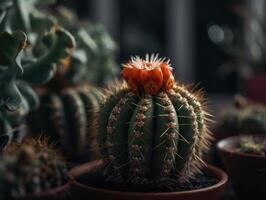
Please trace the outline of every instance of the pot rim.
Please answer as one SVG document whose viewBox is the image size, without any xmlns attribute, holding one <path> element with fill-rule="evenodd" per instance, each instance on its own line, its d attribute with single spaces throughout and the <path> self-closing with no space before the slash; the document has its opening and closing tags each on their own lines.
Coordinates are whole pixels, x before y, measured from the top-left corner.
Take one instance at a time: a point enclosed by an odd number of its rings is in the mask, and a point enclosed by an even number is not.
<svg viewBox="0 0 266 200">
<path fill-rule="evenodd" d="M 73 180 L 69 180 L 69 181 L 65 183 L 65 184 L 55 188 L 53 188 L 49 190 L 43 191 L 39 193 L 35 194 L 31 194 L 27 195 L 26 196 L 21 198 L 22 199 L 33 199 L 46 197 L 57 194 L 58 193 L 62 191 L 66 191 L 70 188 L 74 181 Z"/>
<path fill-rule="evenodd" d="M 241 135 L 233 136 L 223 139 L 216 144 L 216 148 L 221 151 L 226 153 L 233 154 L 238 156 L 247 157 L 253 158 L 266 159 L 266 156 L 253 154 L 249 153 L 246 153 L 235 151 L 235 149 L 231 147 L 233 146 L 233 147 L 237 146 L 233 143 L 239 143 L 240 138 L 250 136 L 254 137 L 265 138 L 266 140 L 266 134 L 245 134 Z M 229 147 L 225 144 L 229 144 L 228 143 L 232 145 Z"/>
<path fill-rule="evenodd" d="M 118 195 L 145 196 L 149 197 L 154 196 L 161 196 L 178 195 L 191 194 L 209 191 L 217 189 L 223 187 L 228 181 L 228 177 L 226 173 L 220 169 L 216 167 L 206 163 L 205 168 L 206 169 L 214 175 L 218 180 L 218 182 L 208 187 L 197 189 L 184 191 L 174 192 L 130 192 L 124 191 L 114 190 L 99 188 L 83 184 L 75 180 L 74 180 L 73 184 L 85 188 L 89 190 L 98 192 L 103 193 L 107 193 L 115 195 Z M 74 167 L 74 168 L 69 171 L 70 175 L 74 177 L 74 179 L 79 176 L 83 174 L 84 173 L 78 173 L 77 170 L 81 169 L 90 168 L 90 170 L 86 170 L 82 172 L 87 172 L 88 172 L 95 168 L 96 167 L 102 164 L 104 162 L 101 160 L 98 160 L 87 163 L 86 163 L 81 166 Z M 92 164 L 95 167 L 91 167 Z"/>
</svg>

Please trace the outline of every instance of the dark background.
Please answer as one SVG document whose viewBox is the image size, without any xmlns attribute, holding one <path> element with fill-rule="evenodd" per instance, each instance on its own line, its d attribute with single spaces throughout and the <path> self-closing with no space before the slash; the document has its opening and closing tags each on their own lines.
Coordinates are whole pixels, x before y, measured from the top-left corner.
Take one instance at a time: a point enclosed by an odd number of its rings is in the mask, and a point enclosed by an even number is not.
<svg viewBox="0 0 266 200">
<path fill-rule="evenodd" d="M 175 69 L 177 78 L 186 82 L 200 83 L 200 86 L 210 93 L 232 94 L 239 91 L 238 74 L 234 71 L 224 72 L 222 67 L 224 63 L 233 58 L 229 54 L 225 53 L 220 47 L 212 43 L 208 35 L 208 28 L 215 23 L 220 24 L 225 24 L 240 29 L 242 26 L 240 17 L 236 14 L 235 8 L 239 5 L 245 4 L 245 1 L 229 0 L 222 0 L 218 1 L 210 0 L 109 0 L 81 0 L 63 1 L 57 3 L 64 4 L 75 9 L 81 18 L 88 18 L 94 22 L 100 22 L 104 24 L 112 36 L 118 44 L 120 49 L 117 55 L 117 61 L 121 63 L 125 62 L 129 59 L 131 55 L 145 55 L 145 53 L 158 53 L 162 56 L 170 58 Z"/>
</svg>

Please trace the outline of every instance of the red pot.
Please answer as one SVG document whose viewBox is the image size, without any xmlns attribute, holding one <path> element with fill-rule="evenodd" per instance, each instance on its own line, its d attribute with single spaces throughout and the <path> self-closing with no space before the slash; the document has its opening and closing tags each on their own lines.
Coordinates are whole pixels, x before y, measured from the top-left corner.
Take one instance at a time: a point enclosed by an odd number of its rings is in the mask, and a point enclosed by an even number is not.
<svg viewBox="0 0 266 200">
<path fill-rule="evenodd" d="M 233 136 L 220 141 L 217 145 L 221 159 L 225 169 L 229 176 L 238 195 L 243 199 L 256 199 L 261 200 L 266 199 L 266 156 L 263 156 L 237 152 L 235 150 L 239 144 L 240 140 L 242 136 Z M 261 139 L 266 139 L 266 135 L 260 135 L 252 135 L 253 137 L 257 137 Z"/>
<path fill-rule="evenodd" d="M 95 200 L 155 200 L 217 200 L 221 194 L 226 184 L 228 179 L 226 174 L 221 170 L 217 168 L 207 164 L 206 169 L 211 173 L 219 180 L 216 184 L 206 188 L 199 189 L 187 191 L 177 192 L 153 193 L 130 192 L 114 191 L 105 189 L 97 188 L 90 186 L 82 184 L 83 183 L 74 182 L 72 186 L 72 194 L 75 199 L 80 199 L 91 198 Z M 71 176 L 77 177 L 82 176 L 82 174 L 88 173 L 94 170 L 102 164 L 102 161 L 94 161 L 82 165 L 72 169 L 70 172 Z"/>
<path fill-rule="evenodd" d="M 22 198 L 19 199 L 24 200 L 58 200 L 69 199 L 70 195 L 70 190 L 72 182 L 73 181 L 71 181 L 66 184 L 62 186 L 46 191 L 40 193 L 36 195 L 27 195 L 26 197 Z"/>
</svg>

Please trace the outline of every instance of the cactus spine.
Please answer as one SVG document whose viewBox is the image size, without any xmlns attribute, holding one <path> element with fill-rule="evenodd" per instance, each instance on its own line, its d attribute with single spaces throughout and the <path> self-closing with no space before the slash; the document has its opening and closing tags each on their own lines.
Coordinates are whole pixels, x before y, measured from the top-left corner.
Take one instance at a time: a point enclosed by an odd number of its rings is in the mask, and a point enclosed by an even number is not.
<svg viewBox="0 0 266 200">
<path fill-rule="evenodd" d="M 138 185 L 141 184 L 156 183 L 167 184 L 171 181 L 185 182 L 189 180 L 195 173 L 199 172 L 202 165 L 202 152 L 208 149 L 210 134 L 208 130 L 207 123 L 209 115 L 205 108 L 200 92 L 192 93 L 188 91 L 186 87 L 175 82 L 171 70 L 169 62 L 152 55 L 149 59 L 148 55 L 145 60 L 137 57 L 132 59 L 128 64 L 124 65 L 124 69 L 122 73 L 127 83 L 122 83 L 114 89 L 111 89 L 102 109 L 98 120 L 99 128 L 98 142 L 103 156 L 108 162 L 107 167 L 108 171 L 115 176 L 119 176 L 122 181 L 127 181 Z"/>
<path fill-rule="evenodd" d="M 28 118 L 28 123 L 33 133 L 35 133 L 39 130 L 45 131 L 44 134 L 49 136 L 63 151 L 66 157 L 71 160 L 77 162 L 89 159 L 91 159 L 94 154 L 95 136 L 95 126 L 93 122 L 99 109 L 102 99 L 102 95 L 98 88 L 85 85 L 78 86 L 74 86 L 67 88 L 62 88 L 61 92 L 48 90 L 39 92 L 41 99 L 41 106 L 37 111 L 30 114 Z M 33 120 L 36 123 L 31 124 Z"/>
<path fill-rule="evenodd" d="M 12 143 L 4 150 L 0 159 L 0 195 L 1 199 L 7 199 L 24 198 L 28 196 L 35 195 L 63 185 L 67 182 L 68 178 L 67 171 L 67 167 L 65 162 L 60 153 L 55 150 L 54 147 L 47 142 L 47 139 L 42 139 L 28 139 L 21 143 Z"/>
</svg>

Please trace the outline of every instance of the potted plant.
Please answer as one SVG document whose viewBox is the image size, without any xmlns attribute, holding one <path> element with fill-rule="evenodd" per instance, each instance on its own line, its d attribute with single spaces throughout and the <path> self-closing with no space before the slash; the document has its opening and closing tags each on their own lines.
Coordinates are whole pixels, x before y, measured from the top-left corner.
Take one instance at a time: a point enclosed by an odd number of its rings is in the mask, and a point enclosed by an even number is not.
<svg viewBox="0 0 266 200">
<path fill-rule="evenodd" d="M 98 144 L 103 160 L 85 164 L 71 170 L 70 174 L 76 177 L 76 182 L 73 186 L 73 195 L 78 198 L 92 196 L 96 199 L 179 199 L 185 200 L 196 199 L 217 199 L 222 191 L 227 181 L 227 175 L 217 168 L 204 164 L 202 157 L 203 151 L 208 150 L 209 142 L 211 137 L 208 128 L 209 114 L 201 92 L 192 92 L 183 85 L 176 82 L 172 73 L 169 61 L 160 58 L 156 55 L 146 56 L 146 60 L 135 56 L 129 63 L 125 64 L 122 73 L 125 81 L 112 86 L 101 109 L 97 122 L 98 126 Z"/>
<path fill-rule="evenodd" d="M 214 137 L 217 142 L 224 138 L 236 135 L 243 134 L 248 134 L 252 133 L 261 134 L 266 134 L 266 109 L 265 105 L 254 103 L 249 101 L 244 97 L 237 95 L 234 99 L 234 105 L 228 109 L 224 110 L 217 124 Z"/>
<path fill-rule="evenodd" d="M 242 199 L 266 199 L 266 194 L 265 190 L 266 186 L 265 179 L 266 181 L 266 135 L 264 134 L 259 135 L 237 136 L 230 137 L 220 141 L 217 145 L 223 164 L 231 180 L 236 191 L 238 196 Z"/>
<path fill-rule="evenodd" d="M 59 152 L 55 149 L 53 145 L 49 144 L 47 139 L 43 138 L 38 138 L 36 139 L 27 139 L 21 143 L 11 143 L 2 153 L 0 160 L 0 198 L 4 200 L 9 199 L 62 199 L 68 195 L 71 182 L 71 180 L 68 176 L 67 171 L 67 166 L 65 161 Z"/>
</svg>

